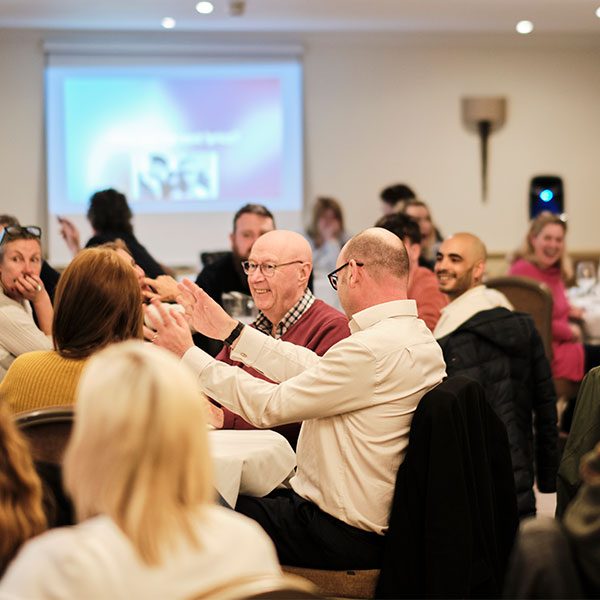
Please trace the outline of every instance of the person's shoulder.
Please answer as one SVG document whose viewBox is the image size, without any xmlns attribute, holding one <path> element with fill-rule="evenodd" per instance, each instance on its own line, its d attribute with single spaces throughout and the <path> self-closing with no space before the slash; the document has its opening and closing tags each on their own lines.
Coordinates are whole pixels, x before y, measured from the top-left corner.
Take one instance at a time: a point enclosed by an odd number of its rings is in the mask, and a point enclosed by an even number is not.
<svg viewBox="0 0 600 600">
<path fill-rule="evenodd" d="M 348 320 L 346 316 L 339 310 L 320 299 L 316 299 L 311 307 L 305 314 L 308 314 L 310 310 L 320 319 L 328 321 L 339 321 L 347 324 Z"/>
<path fill-rule="evenodd" d="M 106 555 L 108 547 L 118 551 L 118 544 L 122 542 L 123 535 L 108 517 L 99 516 L 75 526 L 53 529 L 38 536 L 27 542 L 9 568 L 2 582 L 0 589 L 9 592 L 14 591 L 21 594 L 17 597 L 46 597 L 47 589 L 60 590 L 58 597 L 97 597 L 97 586 L 101 577 L 100 558 Z"/>
<path fill-rule="evenodd" d="M 92 236 L 86 243 L 85 248 L 92 248 L 103 244 L 109 242 L 115 241 L 118 236 L 107 232 L 97 233 Z"/>
<path fill-rule="evenodd" d="M 513 262 L 508 271 L 509 275 L 522 275 L 526 276 L 532 274 L 538 273 L 538 268 L 530 261 L 524 258 L 519 258 L 514 262 Z"/>
<path fill-rule="evenodd" d="M 36 351 L 27 352 L 20 355 L 15 359 L 11 366 L 11 369 L 18 370 L 16 369 L 27 367 L 38 364 L 41 362 L 54 359 L 58 355 L 55 350 L 34 350 Z"/>
<path fill-rule="evenodd" d="M 80 540 L 80 533 L 77 526 L 73 527 L 65 527 L 52 529 L 26 542 L 6 573 L 6 580 L 10 581 L 12 576 L 24 570 L 28 571 L 34 567 L 38 578 L 42 578 L 44 573 L 53 569 L 58 565 L 66 566 L 78 562 L 81 555 Z"/>
<path fill-rule="evenodd" d="M 224 535 L 232 534 L 238 542 L 247 542 L 253 544 L 257 542 L 268 543 L 269 539 L 262 527 L 255 521 L 241 514 L 224 507 L 216 505 L 210 505 L 205 508 L 204 519 Z"/>
<path fill-rule="evenodd" d="M 210 276 L 216 276 L 224 271 L 230 271 L 234 268 L 233 259 L 233 252 L 228 252 L 220 256 L 204 266 L 200 272 L 198 278 Z"/>
</svg>

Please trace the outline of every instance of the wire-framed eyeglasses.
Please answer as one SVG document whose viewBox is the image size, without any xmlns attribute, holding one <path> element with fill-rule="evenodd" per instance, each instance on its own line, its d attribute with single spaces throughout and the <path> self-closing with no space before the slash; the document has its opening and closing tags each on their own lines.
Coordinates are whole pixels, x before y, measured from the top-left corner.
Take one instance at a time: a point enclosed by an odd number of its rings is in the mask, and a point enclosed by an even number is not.
<svg viewBox="0 0 600 600">
<path fill-rule="evenodd" d="M 338 289 L 338 273 L 349 265 L 350 260 L 327 275 L 329 281 L 333 289 L 336 290 Z M 355 264 L 360 267 L 364 266 L 364 263 L 356 261 L 355 260 Z"/>
<path fill-rule="evenodd" d="M 41 237 L 41 227 L 30 225 L 28 226 L 5 226 L 0 235 L 0 245 L 13 239 L 31 238 L 40 239 Z"/>
<path fill-rule="evenodd" d="M 248 275 L 253 274 L 259 267 L 264 277 L 272 277 L 277 269 L 286 266 L 294 264 L 303 264 L 305 261 L 298 260 L 277 264 L 267 262 L 265 263 L 258 263 L 254 261 L 246 260 L 241 263 L 245 274 Z"/>
</svg>

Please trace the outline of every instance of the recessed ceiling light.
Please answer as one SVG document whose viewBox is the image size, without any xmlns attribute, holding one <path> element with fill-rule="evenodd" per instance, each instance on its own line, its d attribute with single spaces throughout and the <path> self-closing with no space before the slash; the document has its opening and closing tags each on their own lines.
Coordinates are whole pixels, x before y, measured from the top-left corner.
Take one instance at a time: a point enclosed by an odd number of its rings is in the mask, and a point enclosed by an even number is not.
<svg viewBox="0 0 600 600">
<path fill-rule="evenodd" d="M 175 27 L 176 23 L 175 19 L 171 17 L 166 17 L 162 19 L 161 24 L 163 28 L 168 29 L 172 29 Z"/>
<path fill-rule="evenodd" d="M 600 18 L 600 7 L 598 8 L 597 8 L 595 13 L 598 18 Z"/>
<path fill-rule="evenodd" d="M 528 34 L 532 32 L 534 28 L 534 26 L 532 22 L 527 20 L 523 20 L 519 22 L 518 22 L 516 26 L 516 31 L 521 34 Z"/>
<path fill-rule="evenodd" d="M 213 4 L 211 2 L 204 0 L 201 1 L 196 4 L 196 11 L 201 14 L 209 14 L 213 12 L 214 8 Z"/>
</svg>

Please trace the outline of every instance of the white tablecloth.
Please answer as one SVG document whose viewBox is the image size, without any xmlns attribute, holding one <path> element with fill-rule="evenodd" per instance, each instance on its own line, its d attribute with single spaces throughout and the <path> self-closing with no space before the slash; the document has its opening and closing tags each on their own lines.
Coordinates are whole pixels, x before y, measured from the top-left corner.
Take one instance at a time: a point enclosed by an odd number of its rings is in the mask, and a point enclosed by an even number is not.
<svg viewBox="0 0 600 600">
<path fill-rule="evenodd" d="M 284 482 L 293 474 L 296 464 L 296 455 L 286 439 L 278 433 L 268 430 L 213 430 L 208 432 L 214 469 L 215 483 L 217 490 L 230 505 L 234 507 L 239 494 L 261 497 L 267 494 Z"/>
</svg>

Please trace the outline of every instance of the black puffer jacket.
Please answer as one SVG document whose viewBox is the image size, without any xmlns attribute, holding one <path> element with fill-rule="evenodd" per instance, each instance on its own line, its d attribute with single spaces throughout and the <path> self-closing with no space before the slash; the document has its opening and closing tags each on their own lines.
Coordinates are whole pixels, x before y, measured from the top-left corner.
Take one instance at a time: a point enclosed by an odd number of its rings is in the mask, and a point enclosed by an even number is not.
<svg viewBox="0 0 600 600">
<path fill-rule="evenodd" d="M 510 446 L 520 518 L 535 514 L 535 497 L 533 492 L 534 472 L 534 453 L 533 433 L 535 429 L 535 470 L 539 491 L 546 492 L 555 492 L 558 457 L 557 450 L 557 428 L 556 397 L 549 364 L 544 352 L 543 344 L 530 315 L 512 312 L 503 307 L 479 312 L 453 332 L 438 340 L 445 358 L 448 376 L 460 374 L 476 380 L 485 388 L 487 400 L 506 426 Z"/>
</svg>

